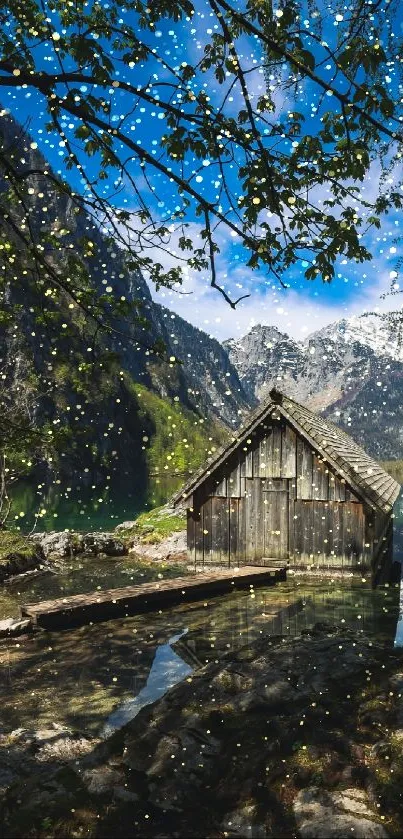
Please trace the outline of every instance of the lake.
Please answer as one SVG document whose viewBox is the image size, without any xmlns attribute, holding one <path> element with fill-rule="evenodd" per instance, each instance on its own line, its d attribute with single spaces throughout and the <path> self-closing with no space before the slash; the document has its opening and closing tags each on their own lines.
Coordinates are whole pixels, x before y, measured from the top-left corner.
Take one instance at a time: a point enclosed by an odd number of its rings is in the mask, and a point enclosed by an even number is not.
<svg viewBox="0 0 403 839">
<path fill-rule="evenodd" d="M 29 532 L 35 524 L 36 531 L 47 531 L 68 529 L 86 532 L 93 530 L 112 530 L 122 521 L 135 519 L 142 511 L 160 506 L 178 489 L 184 481 L 183 476 L 150 476 L 147 487 L 115 487 L 113 492 L 101 486 L 95 488 L 66 486 L 62 489 L 54 485 L 46 490 L 42 487 L 34 487 L 31 483 L 25 482 L 13 487 L 12 496 L 13 501 L 10 518 L 10 524 L 17 523 L 22 532 Z"/>
<path fill-rule="evenodd" d="M 229 595 L 131 618 L 84 626 L 70 631 L 36 633 L 26 640 L 12 639 L 0 646 L 2 727 L 6 732 L 18 727 L 41 728 L 55 722 L 88 736 L 99 737 L 111 732 L 134 717 L 145 704 L 154 701 L 174 684 L 186 677 L 195 669 L 231 650 L 247 645 L 263 633 L 269 641 L 274 635 L 293 636 L 323 621 L 335 626 L 353 628 L 369 638 L 393 647 L 398 622 L 400 602 L 398 585 L 386 585 L 373 590 L 368 582 L 356 577 L 317 579 L 295 576 L 278 585 Z M 138 581 L 144 571 L 139 569 L 136 577 L 135 563 L 98 560 L 75 572 L 75 584 L 69 570 L 58 582 L 65 592 L 87 590 L 87 585 L 121 584 L 123 574 L 127 582 Z M 15 603 L 44 595 L 47 582 L 43 578 L 32 583 L 26 582 L 9 594 Z"/>
<path fill-rule="evenodd" d="M 96 737 L 105 735 L 134 717 L 144 705 L 155 700 L 194 669 L 229 651 L 246 645 L 263 633 L 269 639 L 275 635 L 293 636 L 311 627 L 318 621 L 341 627 L 350 627 L 386 645 L 403 644 L 403 605 L 399 584 L 384 585 L 372 590 L 369 579 L 359 577 L 317 578 L 290 575 L 287 581 L 272 587 L 243 592 L 136 617 L 87 626 L 66 632 L 38 633 L 25 640 L 11 639 L 0 646 L 2 725 L 7 732 L 17 727 L 37 728 L 55 722 Z M 16 615 L 20 603 L 167 578 L 181 574 L 184 569 L 171 563 L 147 564 L 132 555 L 119 558 L 77 558 L 64 564 L 57 574 L 46 573 L 36 578 L 16 580 L 0 589 L 0 617 Z M 104 528 L 132 516 L 135 502 L 127 498 L 107 508 L 87 508 L 87 514 L 78 521 Z M 396 559 L 402 558 L 403 534 L 403 503 L 398 499 L 394 522 L 394 550 Z M 76 521 L 77 512 L 70 506 L 66 520 Z"/>
</svg>

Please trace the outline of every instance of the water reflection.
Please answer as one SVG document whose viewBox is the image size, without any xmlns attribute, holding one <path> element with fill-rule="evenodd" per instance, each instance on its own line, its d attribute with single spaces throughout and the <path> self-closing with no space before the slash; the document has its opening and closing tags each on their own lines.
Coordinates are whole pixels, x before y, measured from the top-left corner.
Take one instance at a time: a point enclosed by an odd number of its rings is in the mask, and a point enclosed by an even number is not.
<svg viewBox="0 0 403 839">
<path fill-rule="evenodd" d="M 132 483 L 128 486 L 112 486 L 108 489 L 102 484 L 95 487 L 75 485 L 73 494 L 71 487 L 55 485 L 45 488 L 38 489 L 36 485 L 28 480 L 20 482 L 13 487 L 12 500 L 11 519 L 24 512 L 24 528 L 27 532 L 33 527 L 39 512 L 37 530 L 47 531 L 69 529 L 87 532 L 91 530 L 111 530 L 120 522 L 133 519 L 143 511 L 164 504 L 171 495 L 178 490 L 184 481 L 184 475 L 149 475 L 147 479 L 139 474 L 137 482 Z"/>
<path fill-rule="evenodd" d="M 383 586 L 373 591 L 369 581 L 364 583 L 358 578 L 318 579 L 296 577 L 275 586 L 237 593 L 156 613 L 81 627 L 70 632 L 40 633 L 26 641 L 14 640 L 0 647 L 0 701 L 2 709 L 2 725 L 6 731 L 17 727 L 42 728 L 54 721 L 90 736 L 98 736 L 109 725 L 116 727 L 138 712 L 146 701 L 153 701 L 175 682 L 195 668 L 219 659 L 224 653 L 250 644 L 263 634 L 269 640 L 272 635 L 294 636 L 319 621 L 354 629 L 389 646 L 393 645 L 399 613 L 399 586 Z"/>
<path fill-rule="evenodd" d="M 159 699 L 171 688 L 190 674 L 194 668 L 190 666 L 173 650 L 172 645 L 179 641 L 188 631 L 187 627 L 181 632 L 174 635 L 166 643 L 157 647 L 148 677 L 145 685 L 135 697 L 126 701 L 109 716 L 101 732 L 102 739 L 108 736 L 136 717 L 141 709 Z"/>
</svg>

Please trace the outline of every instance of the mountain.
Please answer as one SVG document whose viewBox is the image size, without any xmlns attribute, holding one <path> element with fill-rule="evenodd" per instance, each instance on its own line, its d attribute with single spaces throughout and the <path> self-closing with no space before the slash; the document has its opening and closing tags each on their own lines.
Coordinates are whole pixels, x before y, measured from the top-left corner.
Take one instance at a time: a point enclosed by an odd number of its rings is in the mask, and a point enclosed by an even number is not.
<svg viewBox="0 0 403 839">
<path fill-rule="evenodd" d="M 375 457 L 380 460 L 403 459 L 403 355 L 400 336 L 401 330 L 400 315 L 384 314 L 379 316 L 371 315 L 344 319 L 314 334 L 309 340 L 315 347 L 319 342 L 328 347 L 329 354 L 336 348 L 344 364 L 344 371 L 339 370 L 337 378 L 338 394 L 326 403 L 322 397 L 325 414 L 342 426 Z"/>
<path fill-rule="evenodd" d="M 43 489 L 58 480 L 61 487 L 125 486 L 146 494 L 150 474 L 180 475 L 202 462 L 251 405 L 234 367 L 220 343 L 154 302 L 142 273 L 130 269 L 126 253 L 96 224 L 84 206 L 76 206 L 68 192 L 59 188 L 56 175 L 23 128 L 3 111 L 0 132 L 0 151 L 11 159 L 22 200 L 15 203 L 0 163 L 0 236 L 5 269 L 0 287 L 2 327 L 0 341 L 0 422 L 12 405 L 19 406 L 39 433 L 33 458 L 33 438 L 11 455 L 11 473 L 27 475 Z M 111 287 L 117 300 L 124 296 L 137 318 L 114 315 L 110 332 L 99 331 L 81 309 L 80 300 L 96 312 L 96 299 Z M 28 229 L 32 239 L 47 256 L 51 271 L 41 264 L 34 274 L 34 261 L 27 237 Z M 76 302 L 60 288 L 56 277 L 63 268 Z M 14 231 L 8 220 L 11 201 L 22 237 Z M 151 348 L 161 338 L 165 345 L 165 360 Z M 180 359 L 179 365 L 169 360 L 174 356 Z"/>
<path fill-rule="evenodd" d="M 192 406 L 210 417 L 217 417 L 230 427 L 236 427 L 249 409 L 257 404 L 257 399 L 246 391 L 235 365 L 230 359 L 224 346 L 201 330 L 193 326 L 176 314 L 153 303 L 153 308 L 164 327 L 163 338 L 172 351 L 181 361 L 181 368 L 183 372 L 183 381 L 187 388 L 187 398 Z"/>
<path fill-rule="evenodd" d="M 237 370 L 242 384 L 250 401 L 256 399 L 260 401 L 265 398 L 272 386 L 276 383 L 280 388 L 280 382 L 289 381 L 289 391 L 300 367 L 304 360 L 304 355 L 299 345 L 285 334 L 280 332 L 276 327 L 256 325 L 246 336 L 239 340 L 232 339 L 225 341 L 223 345 L 227 352 L 230 360 Z"/>
<path fill-rule="evenodd" d="M 112 330 L 100 338 L 78 306 L 70 310 L 69 299 L 45 271 L 32 280 L 32 253 L 11 235 L 7 223 L 9 195 L 0 164 L 0 207 L 4 221 L 0 225 L 0 242 L 6 255 L 0 284 L 1 306 L 0 357 L 0 429 L 4 429 L 9 410 L 27 412 L 36 435 L 7 453 L 10 475 L 25 475 L 34 494 L 68 498 L 73 489 L 78 500 L 87 493 L 121 492 L 133 497 L 136 510 L 147 502 L 160 503 L 180 484 L 184 475 L 202 463 L 266 394 L 273 385 L 337 422 L 380 460 L 403 457 L 403 350 L 393 315 L 355 317 L 338 321 L 299 342 L 272 326 L 255 326 L 243 339 L 226 341 L 223 345 L 169 310 L 155 303 L 142 273 L 129 268 L 126 254 L 94 221 L 83 207 L 77 208 L 69 195 L 53 185 L 45 173 L 52 171 L 27 134 L 11 117 L 3 115 L 0 131 L 0 151 L 13 154 L 13 166 L 25 190 L 21 206 L 16 208 L 22 229 L 28 225 L 35 241 L 42 242 L 56 269 L 68 267 L 73 288 L 77 277 L 87 276 L 87 301 L 112 285 L 115 297 L 124 296 L 137 316 L 134 321 L 116 314 Z M 165 361 L 151 347 L 159 339 L 166 347 Z M 45 287 L 48 303 L 41 310 Z"/>
<path fill-rule="evenodd" d="M 257 325 L 240 341 L 226 341 L 225 345 L 230 359 L 239 372 L 240 379 L 250 399 L 263 399 L 273 385 L 316 411 L 321 411 L 343 427 L 377 459 L 403 458 L 403 351 L 396 319 L 393 314 L 356 316 L 338 321 L 308 336 L 305 341 L 297 342 L 275 328 Z"/>
<path fill-rule="evenodd" d="M 401 330 L 397 326 L 395 313 L 386 313 L 382 315 L 368 314 L 342 319 L 325 327 L 310 337 L 319 336 L 326 340 L 343 345 L 357 342 L 373 351 L 375 355 L 390 358 L 394 360 L 403 362 L 403 344 Z"/>
</svg>

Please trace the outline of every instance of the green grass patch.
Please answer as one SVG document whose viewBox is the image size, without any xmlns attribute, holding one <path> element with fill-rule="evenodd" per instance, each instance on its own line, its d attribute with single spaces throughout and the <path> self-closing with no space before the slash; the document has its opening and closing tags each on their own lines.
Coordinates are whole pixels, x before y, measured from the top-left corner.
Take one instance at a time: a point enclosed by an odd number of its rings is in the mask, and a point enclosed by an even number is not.
<svg viewBox="0 0 403 839">
<path fill-rule="evenodd" d="M 172 515 L 167 514 L 166 508 L 162 506 L 143 513 L 138 517 L 132 527 L 124 530 L 119 530 L 119 534 L 124 539 L 135 536 L 139 538 L 142 543 L 147 544 L 155 544 L 161 542 L 174 533 L 185 529 L 186 525 L 186 514 L 184 510 L 182 514 Z"/>
<path fill-rule="evenodd" d="M 9 530 L 0 531 L 0 563 L 6 562 L 10 554 L 15 554 L 17 553 L 23 556 L 28 556 L 32 555 L 34 549 L 32 544 L 31 544 L 21 535 Z"/>
<path fill-rule="evenodd" d="M 186 476 L 190 472 L 196 469 L 228 439 L 228 430 L 218 422 L 213 423 L 205 420 L 172 399 L 162 398 L 142 385 L 136 383 L 127 376 L 125 382 L 128 389 L 135 394 L 139 408 L 139 420 L 143 418 L 145 426 L 150 418 L 154 426 L 153 434 L 143 437 L 145 455 L 149 473 L 163 477 L 165 474 Z"/>
</svg>

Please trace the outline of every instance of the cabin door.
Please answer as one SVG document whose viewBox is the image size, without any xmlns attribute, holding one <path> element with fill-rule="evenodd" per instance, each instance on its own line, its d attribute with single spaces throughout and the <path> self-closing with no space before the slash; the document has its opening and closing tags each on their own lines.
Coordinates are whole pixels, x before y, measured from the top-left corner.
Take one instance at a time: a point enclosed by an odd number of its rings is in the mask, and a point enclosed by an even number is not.
<svg viewBox="0 0 403 839">
<path fill-rule="evenodd" d="M 264 539 L 264 558 L 267 559 L 273 558 L 278 559 L 287 558 L 289 550 L 289 505 L 288 482 L 286 479 L 267 479 L 263 485 L 263 517 Z"/>
</svg>

